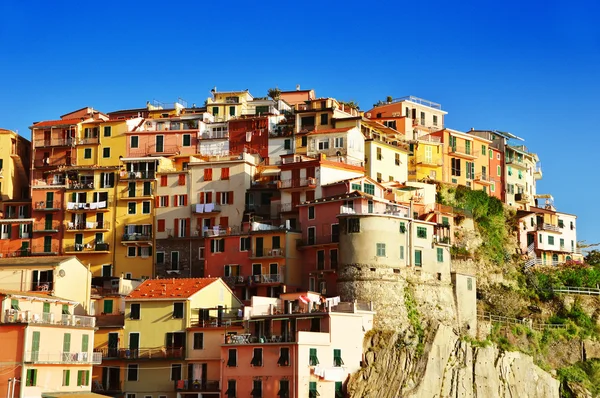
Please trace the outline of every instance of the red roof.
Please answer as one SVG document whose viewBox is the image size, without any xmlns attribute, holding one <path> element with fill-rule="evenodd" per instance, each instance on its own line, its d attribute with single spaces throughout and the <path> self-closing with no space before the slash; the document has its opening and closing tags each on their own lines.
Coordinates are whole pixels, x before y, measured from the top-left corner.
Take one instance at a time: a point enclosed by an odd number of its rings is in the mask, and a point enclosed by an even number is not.
<svg viewBox="0 0 600 398">
<path fill-rule="evenodd" d="M 346 132 L 356 127 L 354 126 L 350 127 L 347 127 L 330 129 L 316 130 L 312 131 L 308 133 L 309 135 L 318 134 L 338 133 L 342 132 Z"/>
<path fill-rule="evenodd" d="M 188 298 L 220 278 L 166 278 L 164 279 L 156 279 L 146 280 L 128 295 L 126 299 L 139 299 L 143 300 L 150 299 L 175 299 Z"/>
<path fill-rule="evenodd" d="M 73 119 L 54 120 L 48 121 L 44 121 L 36 123 L 32 126 L 34 128 L 47 126 L 62 125 L 71 125 L 76 124 L 82 122 L 82 118 L 75 118 Z"/>
</svg>

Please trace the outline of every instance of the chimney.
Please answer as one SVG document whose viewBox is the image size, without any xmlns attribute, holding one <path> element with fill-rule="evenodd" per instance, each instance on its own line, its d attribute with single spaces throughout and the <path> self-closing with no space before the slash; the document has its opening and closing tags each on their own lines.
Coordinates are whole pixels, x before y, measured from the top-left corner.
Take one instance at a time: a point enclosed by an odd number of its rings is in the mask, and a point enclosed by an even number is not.
<svg viewBox="0 0 600 398">
<path fill-rule="evenodd" d="M 298 83 L 296 86 L 296 91 L 300 91 L 300 86 Z"/>
</svg>

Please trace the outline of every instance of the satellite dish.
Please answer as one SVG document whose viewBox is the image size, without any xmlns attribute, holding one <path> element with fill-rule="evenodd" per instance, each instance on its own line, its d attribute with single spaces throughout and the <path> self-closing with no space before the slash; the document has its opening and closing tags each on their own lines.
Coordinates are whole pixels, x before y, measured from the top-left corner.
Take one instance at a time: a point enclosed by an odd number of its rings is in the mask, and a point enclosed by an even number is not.
<svg viewBox="0 0 600 398">
<path fill-rule="evenodd" d="M 64 277 L 66 274 L 65 270 L 64 269 L 60 269 L 58 273 L 58 274 L 60 277 Z"/>
</svg>

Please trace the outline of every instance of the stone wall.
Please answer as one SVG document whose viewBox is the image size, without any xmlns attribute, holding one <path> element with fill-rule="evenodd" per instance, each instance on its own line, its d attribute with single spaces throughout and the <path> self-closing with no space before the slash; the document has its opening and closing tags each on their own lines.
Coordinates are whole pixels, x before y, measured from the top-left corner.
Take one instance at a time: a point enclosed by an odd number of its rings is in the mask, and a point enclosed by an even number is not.
<svg viewBox="0 0 600 398">
<path fill-rule="evenodd" d="M 202 277 L 204 272 L 204 260 L 199 260 L 199 247 L 204 247 L 204 240 L 196 238 L 187 239 L 183 238 L 173 238 L 169 239 L 156 239 L 156 252 L 164 252 L 166 261 L 162 264 L 156 264 L 156 254 L 154 255 L 155 269 L 155 275 L 158 277 L 182 277 L 186 278 L 195 277 Z M 169 273 L 166 271 L 171 269 L 171 251 L 179 251 L 179 273 Z"/>
</svg>

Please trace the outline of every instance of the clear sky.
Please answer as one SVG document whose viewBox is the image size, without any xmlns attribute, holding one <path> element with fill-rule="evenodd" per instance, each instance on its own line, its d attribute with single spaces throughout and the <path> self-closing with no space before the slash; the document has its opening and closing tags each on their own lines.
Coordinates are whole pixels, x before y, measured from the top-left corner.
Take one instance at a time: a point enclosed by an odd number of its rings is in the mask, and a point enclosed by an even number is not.
<svg viewBox="0 0 600 398">
<path fill-rule="evenodd" d="M 529 150 L 539 155 L 544 173 L 537 192 L 553 194 L 558 210 L 579 215 L 578 238 L 600 243 L 600 217 L 595 207 L 598 191 L 598 151 L 600 141 L 595 120 L 600 113 L 600 2 L 571 1 L 379 1 L 212 1 L 173 2 L 101 1 L 97 2 L 0 0 L 0 127 L 17 130 L 29 138 L 29 126 L 35 121 L 51 119 L 87 105 L 104 112 L 144 106 L 147 100 L 174 102 L 179 96 L 191 103 L 203 104 L 214 85 L 220 90 L 249 89 L 254 96 L 264 96 L 270 86 L 282 89 L 315 88 L 317 95 L 357 101 L 364 111 L 379 99 L 412 95 L 438 102 L 448 113 L 445 124 L 452 129 L 498 129 L 523 137 Z"/>
</svg>

